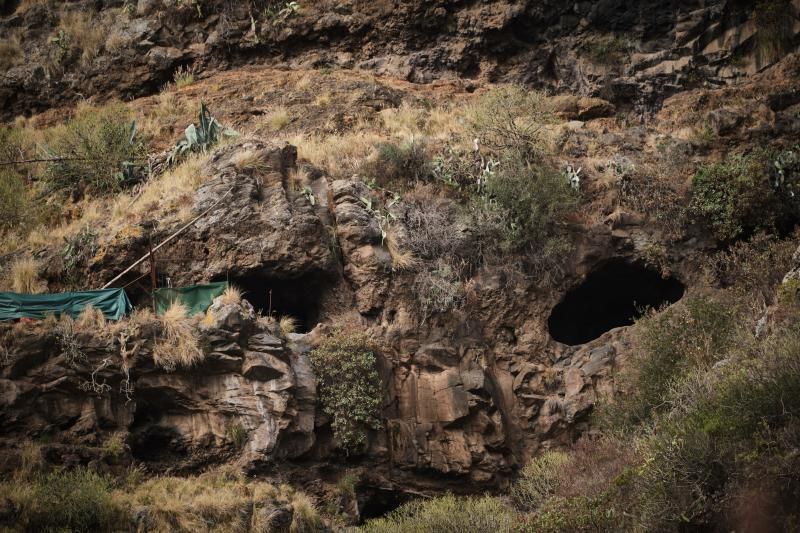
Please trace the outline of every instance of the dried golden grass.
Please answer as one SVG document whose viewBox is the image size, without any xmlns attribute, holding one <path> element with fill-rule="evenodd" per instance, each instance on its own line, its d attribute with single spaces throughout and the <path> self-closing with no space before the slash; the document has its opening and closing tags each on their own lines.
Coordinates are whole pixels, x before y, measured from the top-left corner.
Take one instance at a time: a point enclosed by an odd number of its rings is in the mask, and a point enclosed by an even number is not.
<svg viewBox="0 0 800 533">
<path fill-rule="evenodd" d="M 237 287 L 233 285 L 229 285 L 222 294 L 221 298 L 221 302 L 225 305 L 237 305 L 241 303 L 242 299 L 242 291 Z"/>
<path fill-rule="evenodd" d="M 39 272 L 40 266 L 37 260 L 31 257 L 21 257 L 12 263 L 10 270 L 10 279 L 7 283 L 12 291 L 19 293 L 39 294 L 45 291 L 47 287 L 45 282 L 39 278 Z"/>
<path fill-rule="evenodd" d="M 288 183 L 289 189 L 296 192 L 301 191 L 310 183 L 310 177 L 307 169 L 303 167 L 299 168 L 291 169 L 288 174 Z"/>
<path fill-rule="evenodd" d="M 298 322 L 296 318 L 286 315 L 279 318 L 278 322 L 280 330 L 284 336 L 288 336 L 290 334 L 295 333 L 298 325 Z"/>
<path fill-rule="evenodd" d="M 90 304 L 85 307 L 81 312 L 75 322 L 75 328 L 80 331 L 85 332 L 101 333 L 107 331 L 108 327 L 108 324 L 103 313 L 100 309 L 96 308 Z"/>
<path fill-rule="evenodd" d="M 187 477 L 158 477 L 149 479 L 135 486 L 130 494 L 119 492 L 114 495 L 117 499 L 133 507 L 147 506 L 154 531 L 209 531 L 210 524 L 213 531 L 266 531 L 266 524 L 258 524 L 258 506 L 268 502 L 293 502 L 300 495 L 284 488 L 278 489 L 268 483 L 257 481 L 248 481 L 243 474 L 230 467 L 221 467 L 199 476 Z M 321 523 L 316 512 L 306 497 L 305 501 L 298 500 L 303 523 Z M 251 529 L 251 525 L 259 526 Z"/>
<path fill-rule="evenodd" d="M 291 120 L 288 110 L 283 106 L 278 106 L 264 116 L 261 122 L 271 131 L 276 132 L 281 130 L 288 125 Z"/>
<path fill-rule="evenodd" d="M 291 502 L 294 513 L 292 522 L 290 529 L 290 533 L 309 533 L 324 530 L 324 524 L 315 507 L 307 495 L 300 492 L 294 492 L 291 497 Z"/>
<path fill-rule="evenodd" d="M 398 270 L 411 270 L 418 266 L 419 262 L 412 252 L 408 250 L 402 250 L 399 241 L 399 233 L 397 228 L 391 227 L 387 230 L 384 243 L 391 257 L 393 269 Z"/>
<path fill-rule="evenodd" d="M 197 333 L 188 318 L 188 309 L 176 300 L 160 318 L 162 333 L 153 345 L 153 359 L 156 365 L 161 367 L 170 373 L 179 367 L 188 368 L 193 366 L 204 360 L 205 356 L 199 345 Z"/>
<path fill-rule="evenodd" d="M 238 172 L 244 172 L 251 171 L 257 173 L 266 173 L 269 169 L 269 164 L 267 160 L 267 152 L 263 150 L 248 149 L 250 150 L 242 150 L 238 151 L 231 157 L 231 161 Z"/>
<path fill-rule="evenodd" d="M 170 169 L 159 177 L 148 182 L 139 196 L 133 199 L 130 208 L 130 212 L 136 219 L 157 214 L 162 224 L 171 221 L 185 221 L 191 219 L 194 193 L 197 189 L 207 178 L 205 168 L 210 156 L 206 154 L 191 154 L 184 159 L 180 165 Z"/>
<path fill-rule="evenodd" d="M 312 165 L 326 170 L 334 178 L 350 177 L 360 166 L 361 161 L 369 156 L 374 150 L 375 145 L 384 140 L 384 136 L 377 132 L 366 130 L 359 130 L 345 133 L 326 136 L 313 135 L 309 136 L 298 134 L 289 139 L 289 142 L 298 148 L 298 158 L 307 161 Z"/>
</svg>

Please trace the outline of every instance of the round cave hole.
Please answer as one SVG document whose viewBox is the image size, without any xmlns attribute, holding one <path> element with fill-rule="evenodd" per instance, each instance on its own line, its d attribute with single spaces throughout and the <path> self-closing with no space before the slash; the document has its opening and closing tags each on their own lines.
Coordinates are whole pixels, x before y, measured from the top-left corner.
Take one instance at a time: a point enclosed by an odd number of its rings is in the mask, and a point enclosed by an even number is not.
<svg viewBox="0 0 800 533">
<path fill-rule="evenodd" d="M 555 306 L 548 320 L 548 326 L 551 337 L 556 341 L 569 345 L 580 345 L 595 339 L 611 329 L 632 324 L 648 308 L 658 308 L 679 301 L 684 293 L 684 285 L 673 277 L 664 278 L 657 272 L 639 263 L 616 259 L 607 262 L 588 274 L 582 283 L 568 292 L 560 303 Z"/>
<path fill-rule="evenodd" d="M 326 281 L 321 274 L 315 273 L 293 279 L 282 279 L 256 274 L 228 278 L 228 282 L 242 291 L 243 298 L 253 305 L 257 312 L 266 316 L 271 315 L 277 318 L 289 316 L 296 320 L 296 331 L 300 333 L 307 333 L 316 326 L 320 319 L 320 306 L 322 297 L 326 287 Z"/>
</svg>

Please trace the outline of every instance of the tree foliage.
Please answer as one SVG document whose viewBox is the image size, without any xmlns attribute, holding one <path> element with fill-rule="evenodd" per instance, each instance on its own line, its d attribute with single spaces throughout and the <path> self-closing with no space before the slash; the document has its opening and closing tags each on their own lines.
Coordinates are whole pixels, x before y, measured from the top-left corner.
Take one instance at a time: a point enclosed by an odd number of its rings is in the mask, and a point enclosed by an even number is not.
<svg viewBox="0 0 800 533">
<path fill-rule="evenodd" d="M 324 413 L 331 417 L 335 437 L 343 449 L 349 453 L 359 451 L 366 443 L 367 429 L 379 429 L 381 425 L 380 412 L 382 401 L 382 391 L 381 382 L 377 369 L 377 360 L 376 351 L 366 334 L 338 331 L 324 341 L 309 354 L 317 378 L 319 395 Z"/>
</svg>

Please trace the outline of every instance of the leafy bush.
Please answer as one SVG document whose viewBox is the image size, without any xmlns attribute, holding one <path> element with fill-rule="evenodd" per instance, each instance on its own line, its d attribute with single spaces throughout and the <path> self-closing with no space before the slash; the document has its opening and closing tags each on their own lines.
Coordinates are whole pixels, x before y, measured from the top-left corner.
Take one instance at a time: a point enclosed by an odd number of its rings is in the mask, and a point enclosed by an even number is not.
<svg viewBox="0 0 800 533">
<path fill-rule="evenodd" d="M 800 334 L 793 319 L 791 327 L 784 327 L 759 343 L 736 347 L 727 364 L 708 370 L 699 370 L 677 384 L 672 396 L 670 417 L 662 419 L 658 432 L 649 437 L 642 448 L 644 456 L 636 480 L 638 516 L 644 529 L 661 530 L 687 522 L 701 527 L 713 524 L 713 517 L 732 513 L 737 505 L 732 496 L 737 485 L 751 480 L 786 497 L 800 489 L 800 480 L 793 457 L 796 453 L 798 420 L 800 403 Z M 772 519 L 774 530 L 783 530 L 787 523 L 798 518 L 793 503 L 778 501 Z"/>
<path fill-rule="evenodd" d="M 769 231 L 788 221 L 796 220 L 800 211 L 800 200 L 796 199 L 794 189 L 799 185 L 800 175 L 784 171 L 782 179 L 770 174 L 777 155 L 760 150 L 746 156 L 735 155 L 722 162 L 703 166 L 696 173 L 693 180 L 692 198 L 689 209 L 694 218 L 709 228 L 714 237 L 723 242 L 734 240 L 760 230 Z"/>
<path fill-rule="evenodd" d="M 554 493 L 560 481 L 560 468 L 569 461 L 569 457 L 566 453 L 559 451 L 547 451 L 528 463 L 523 469 L 519 479 L 511 490 L 511 496 L 514 502 L 519 508 L 529 511 L 535 510 Z"/>
<path fill-rule="evenodd" d="M 421 139 L 412 137 L 399 143 L 387 142 L 381 143 L 376 146 L 376 152 L 374 160 L 367 162 L 361 169 L 362 173 L 375 178 L 377 182 L 383 185 L 398 184 L 406 184 L 410 182 L 426 181 L 431 174 L 430 160 L 427 152 L 426 143 Z"/>
<path fill-rule="evenodd" d="M 598 64 L 615 65 L 622 63 L 629 55 L 634 48 L 634 43 L 628 38 L 624 36 L 615 34 L 609 34 L 596 37 L 592 39 L 587 39 L 583 45 L 578 50 L 591 61 Z"/>
<path fill-rule="evenodd" d="M 136 123 L 131 121 L 131 113 L 123 104 L 81 110 L 55 137 L 50 146 L 46 148 L 48 155 L 56 159 L 48 164 L 45 179 L 46 188 L 51 191 L 63 191 L 79 196 L 87 192 L 103 194 L 117 192 L 135 180 L 134 166 L 145 156 L 145 144 L 136 136 Z"/>
<path fill-rule="evenodd" d="M 654 415 L 669 408 L 668 398 L 673 386 L 692 368 L 708 366 L 721 358 L 737 339 L 735 313 L 727 306 L 708 298 L 696 296 L 690 298 L 661 312 L 651 311 L 636 323 L 634 351 L 625 371 L 617 377 L 617 384 L 624 392 L 615 405 L 607 406 L 601 411 L 600 418 L 608 426 L 624 429 L 629 429 L 651 420 Z"/>
<path fill-rule="evenodd" d="M 427 500 L 413 501 L 402 506 L 386 517 L 367 522 L 360 530 L 367 532 L 382 533 L 403 532 L 432 533 L 449 532 L 496 533 L 512 531 L 516 520 L 514 512 L 498 498 L 490 497 L 473 497 L 459 498 L 447 493 L 447 495 Z"/>
<path fill-rule="evenodd" d="M 29 218 L 30 203 L 29 194 L 22 179 L 14 172 L 6 168 L 0 168 L 0 231 L 8 231 L 19 227 L 25 224 Z"/>
<path fill-rule="evenodd" d="M 68 283 L 75 285 L 81 285 L 81 270 L 85 268 L 97 252 L 98 246 L 97 242 L 98 236 L 89 226 L 84 226 L 74 235 L 69 237 L 65 237 L 63 246 L 61 252 L 61 256 L 63 261 L 65 278 Z"/>
<path fill-rule="evenodd" d="M 486 182 L 486 194 L 491 208 L 499 210 L 505 217 L 505 240 L 510 249 L 524 250 L 548 254 L 563 252 L 563 245 L 558 236 L 558 225 L 564 221 L 564 217 L 577 205 L 577 194 L 563 174 L 543 166 L 532 166 L 519 160 L 508 160 L 501 163 L 495 176 Z"/>
<path fill-rule="evenodd" d="M 730 288 L 745 301 L 752 302 L 756 309 L 760 312 L 764 305 L 769 304 L 784 276 L 793 266 L 792 256 L 797 248 L 797 242 L 793 240 L 781 240 L 760 232 L 747 241 L 736 242 L 727 249 L 712 255 L 706 260 L 705 269 L 712 281 L 723 287 Z"/>
<path fill-rule="evenodd" d="M 347 453 L 358 451 L 366 444 L 366 429 L 377 429 L 381 427 L 380 411 L 382 403 L 382 392 L 381 381 L 376 368 L 377 360 L 375 348 L 366 334 L 338 331 L 324 341 L 309 354 L 317 379 L 323 412 L 332 418 L 332 426 L 335 438 Z"/>
</svg>

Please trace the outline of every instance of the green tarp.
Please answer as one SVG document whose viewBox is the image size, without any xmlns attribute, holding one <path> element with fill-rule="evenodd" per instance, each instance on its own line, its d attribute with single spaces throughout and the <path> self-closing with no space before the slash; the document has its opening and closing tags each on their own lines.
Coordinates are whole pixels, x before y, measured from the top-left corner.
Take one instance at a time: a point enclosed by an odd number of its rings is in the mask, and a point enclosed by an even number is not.
<svg viewBox="0 0 800 533">
<path fill-rule="evenodd" d="M 131 304 L 123 288 L 48 294 L 25 294 L 6 292 L 0 292 L 0 321 L 5 321 L 23 318 L 43 319 L 48 315 L 60 316 L 66 314 L 76 318 L 86 306 L 90 305 L 102 311 L 106 318 L 110 320 L 118 320 L 131 310 Z"/>
<path fill-rule="evenodd" d="M 228 285 L 227 281 L 206 284 L 182 287 L 178 288 L 168 288 L 156 289 L 155 294 L 156 314 L 161 315 L 177 300 L 187 307 L 190 316 L 200 313 L 204 313 L 212 303 L 213 299 L 223 294 Z"/>
</svg>

